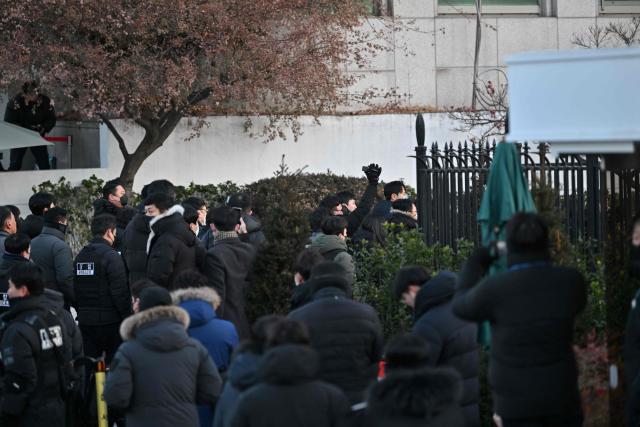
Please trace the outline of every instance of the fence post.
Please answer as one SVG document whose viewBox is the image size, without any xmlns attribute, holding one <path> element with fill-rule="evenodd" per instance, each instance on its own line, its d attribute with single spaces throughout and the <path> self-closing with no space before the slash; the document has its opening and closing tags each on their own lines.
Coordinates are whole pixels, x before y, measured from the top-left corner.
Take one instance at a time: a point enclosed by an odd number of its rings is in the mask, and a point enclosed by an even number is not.
<svg viewBox="0 0 640 427">
<path fill-rule="evenodd" d="M 418 112 L 416 120 L 416 133 L 417 145 L 415 149 L 416 155 L 417 187 L 417 207 L 420 226 L 426 243 L 428 240 L 429 225 L 427 219 L 427 191 L 431 191 L 426 184 L 427 168 L 427 148 L 425 145 L 425 125 L 423 115 Z"/>
</svg>

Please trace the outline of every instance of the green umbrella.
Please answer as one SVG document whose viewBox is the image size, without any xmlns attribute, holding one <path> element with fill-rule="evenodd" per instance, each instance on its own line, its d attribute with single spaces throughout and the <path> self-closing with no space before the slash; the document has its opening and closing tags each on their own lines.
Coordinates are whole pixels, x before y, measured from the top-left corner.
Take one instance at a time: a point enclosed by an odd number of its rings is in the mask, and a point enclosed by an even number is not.
<svg viewBox="0 0 640 427">
<path fill-rule="evenodd" d="M 497 145 L 489 172 L 487 183 L 478 214 L 477 219 L 481 226 L 482 242 L 483 246 L 489 246 L 492 242 L 505 240 L 505 224 L 516 212 L 536 212 L 536 208 L 521 167 L 520 156 L 514 144 L 502 142 Z M 488 348 L 490 341 L 489 322 L 483 322 L 480 326 L 478 332 L 478 342 Z M 506 270 L 506 261 L 504 257 L 492 266 L 489 274 L 493 275 Z"/>
</svg>

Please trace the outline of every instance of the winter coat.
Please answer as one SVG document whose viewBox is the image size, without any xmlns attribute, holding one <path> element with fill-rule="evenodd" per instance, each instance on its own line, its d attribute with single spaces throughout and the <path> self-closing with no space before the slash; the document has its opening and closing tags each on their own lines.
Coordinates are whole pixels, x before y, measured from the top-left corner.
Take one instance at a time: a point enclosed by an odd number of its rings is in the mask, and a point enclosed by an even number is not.
<svg viewBox="0 0 640 427">
<path fill-rule="evenodd" d="M 9 273 L 11 269 L 16 265 L 31 262 L 20 255 L 5 253 L 2 257 L 0 263 L 0 314 L 1 314 L 9 310 L 9 301 L 7 293 L 8 289 Z"/>
<path fill-rule="evenodd" d="M 460 379 L 455 371 L 448 369 L 422 369 L 422 370 L 391 374 L 371 387 L 365 413 L 363 427 L 465 427 L 465 420 L 459 404 L 461 392 Z"/>
<path fill-rule="evenodd" d="M 68 360 L 70 343 L 66 340 L 62 323 L 56 316 L 50 316 L 47 303 L 43 295 L 12 300 L 12 308 L 2 316 L 3 325 L 0 346 L 3 365 L 3 391 L 0 406 L 0 416 L 2 425 L 11 425 L 9 419 L 20 420 L 19 425 L 26 427 L 37 427 L 44 426 L 63 427 L 65 423 L 65 407 L 60 390 L 67 385 L 60 374 Z"/>
<path fill-rule="evenodd" d="M 23 233 L 28 235 L 30 239 L 33 239 L 41 233 L 44 225 L 44 221 L 43 216 L 38 216 L 30 214 L 23 220 L 18 232 Z"/>
<path fill-rule="evenodd" d="M 220 373 L 228 369 L 233 351 L 238 344 L 238 338 L 236 330 L 232 323 L 216 317 L 215 307 L 220 304 L 220 298 L 213 289 L 206 287 L 192 288 L 180 289 L 172 292 L 173 302 L 189 313 L 190 321 L 188 332 L 189 336 L 199 341 L 206 348 Z M 201 427 L 211 427 L 213 420 L 213 409 L 209 406 L 199 406 L 198 410 Z"/>
<path fill-rule="evenodd" d="M 93 201 L 94 216 L 105 214 L 111 215 L 117 218 L 118 216 L 118 212 L 122 210 L 123 208 L 118 207 L 104 198 L 100 198 Z M 116 238 L 113 247 L 116 251 L 121 252 L 123 247 L 124 229 L 118 226 L 116 229 Z"/>
<path fill-rule="evenodd" d="M 480 425 L 479 410 L 479 357 L 477 341 L 477 324 L 462 320 L 453 314 L 452 301 L 455 291 L 456 275 L 449 272 L 443 272 L 423 284 L 415 299 L 415 322 L 413 328 L 414 333 L 424 338 L 428 344 L 428 362 L 430 366 L 454 368 L 460 375 L 462 379 L 463 393 L 461 402 L 465 415 L 467 427 Z"/>
<path fill-rule="evenodd" d="M 400 226 L 404 226 L 402 228 L 406 230 L 418 229 L 418 222 L 406 212 L 392 209 L 390 218 L 388 219 L 388 223 L 393 224 Z"/>
<path fill-rule="evenodd" d="M 247 233 L 241 234 L 240 233 L 239 237 L 243 242 L 253 244 L 256 248 L 263 244 L 266 240 L 265 234 L 262 230 L 262 224 L 259 218 L 254 215 L 249 215 L 245 214 L 242 217 L 247 229 Z"/>
<path fill-rule="evenodd" d="M 34 104 L 27 104 L 23 94 L 19 94 L 8 102 L 5 112 L 4 120 L 9 123 L 38 132 L 40 135 L 44 135 L 52 130 L 56 123 L 56 116 L 54 106 L 49 97 L 39 94 Z"/>
<path fill-rule="evenodd" d="M 49 225 L 45 225 L 42 230 L 41 234 L 34 238 L 31 242 L 31 259 L 44 270 L 45 287 L 61 292 L 64 296 L 66 305 L 73 305 L 74 298 L 73 289 L 73 279 L 74 275 L 73 266 L 73 259 L 70 247 L 65 241 L 65 235 L 59 230 Z"/>
<path fill-rule="evenodd" d="M 204 273 L 207 277 L 209 284 L 218 294 L 223 301 L 217 310 L 218 315 L 223 319 L 231 321 L 235 326 L 241 340 L 249 337 L 250 325 L 245 313 L 245 294 L 249 287 L 249 275 L 256 253 L 255 249 L 252 245 L 242 242 L 238 237 L 216 240 L 213 247 L 207 253 L 204 269 Z"/>
<path fill-rule="evenodd" d="M 189 322 L 189 316 L 183 309 L 173 306 L 157 306 L 140 312 L 125 319 L 120 328 L 121 336 L 125 342 L 121 345 L 113 360 L 105 385 L 104 396 L 108 405 L 125 412 L 127 427 L 198 427 L 197 404 L 212 405 L 221 391 L 221 379 L 215 366 L 204 347 L 196 340 L 189 337 L 186 332 Z"/>
<path fill-rule="evenodd" d="M 5 251 L 5 248 L 4 243 L 6 239 L 9 235 L 10 234 L 2 230 L 0 230 L 0 256 L 4 255 Z"/>
<path fill-rule="evenodd" d="M 180 272 L 187 270 L 201 269 L 196 260 L 204 258 L 203 248 L 196 244 L 197 238 L 188 227 L 182 215 L 184 211 L 181 205 L 176 205 L 160 215 L 151 219 L 149 224 L 151 229 L 148 240 L 147 278 L 161 286 L 170 290 L 175 279 Z"/>
<path fill-rule="evenodd" d="M 636 427 L 640 425 L 640 291 L 638 291 L 632 301 L 629 313 L 627 319 L 624 344 L 624 374 L 628 390 L 627 391 L 628 396 L 627 403 L 628 425 Z"/>
<path fill-rule="evenodd" d="M 341 239 L 336 235 L 326 235 L 320 232 L 311 243 L 310 247 L 317 248 L 324 257 L 329 261 L 333 261 L 341 265 L 345 269 L 350 284 L 355 283 L 355 263 L 352 256 L 348 252 L 346 241 Z"/>
<path fill-rule="evenodd" d="M 149 224 L 151 217 L 141 214 L 137 214 L 127 226 L 124 232 L 122 256 L 124 260 L 128 272 L 129 284 L 132 285 L 138 281 L 146 278 L 147 272 L 147 242 L 150 231 Z"/>
<path fill-rule="evenodd" d="M 578 391 L 576 362 L 572 347 L 573 339 L 574 319 L 586 304 L 586 286 L 582 275 L 575 269 L 551 266 L 547 253 L 535 254 L 522 254 L 510 253 L 508 259 L 509 271 L 481 279 L 493 261 L 487 248 L 480 248 L 468 259 L 459 278 L 459 284 L 453 303 L 453 311 L 459 317 L 474 321 L 490 320 L 491 324 L 492 346 L 489 377 L 492 387 L 495 412 L 504 419 L 518 419 L 536 417 L 573 416 L 580 413 L 580 399 Z"/>
<path fill-rule="evenodd" d="M 124 262 L 114 248 L 103 238 L 99 237 L 93 239 L 88 245 L 83 248 L 74 260 L 75 273 L 74 280 L 74 291 L 76 299 L 76 308 L 78 315 L 78 321 L 81 326 L 98 326 L 114 324 L 118 324 L 132 313 L 131 299 Z"/>
<path fill-rule="evenodd" d="M 347 232 L 347 236 L 354 236 L 356 232 L 359 228 L 363 220 L 370 212 L 373 206 L 377 192 L 377 184 L 369 184 L 366 189 L 357 205 L 357 207 L 354 211 L 347 214 L 346 217 L 348 223 Z"/>
<path fill-rule="evenodd" d="M 328 427 L 337 426 L 339 422 L 348 411 L 349 402 L 340 389 L 332 385 L 316 379 L 319 365 L 316 352 L 308 346 L 294 345 L 289 344 L 276 347 L 266 352 L 258 369 L 259 383 L 241 395 L 231 423 L 232 427 L 260 427 L 283 426 L 316 427 Z"/>
<path fill-rule="evenodd" d="M 387 220 L 391 218 L 392 202 L 389 200 L 382 200 L 375 205 L 371 213 L 376 216 L 381 217 Z"/>
<path fill-rule="evenodd" d="M 377 364 L 382 355 L 383 339 L 381 325 L 376 312 L 371 306 L 350 300 L 346 295 L 346 290 L 331 286 L 317 290 L 311 302 L 290 313 L 288 317 L 303 322 L 308 326 L 311 336 L 312 345 L 317 351 L 320 357 L 320 378 L 341 388 L 353 404 L 363 400 L 363 392 L 377 376 Z"/>
<path fill-rule="evenodd" d="M 227 373 L 227 380 L 216 406 L 213 427 L 229 427 L 236 409 L 237 403 L 241 393 L 251 387 L 258 382 L 258 367 L 263 356 L 248 349 L 246 350 L 240 350 L 236 353 Z"/>
</svg>

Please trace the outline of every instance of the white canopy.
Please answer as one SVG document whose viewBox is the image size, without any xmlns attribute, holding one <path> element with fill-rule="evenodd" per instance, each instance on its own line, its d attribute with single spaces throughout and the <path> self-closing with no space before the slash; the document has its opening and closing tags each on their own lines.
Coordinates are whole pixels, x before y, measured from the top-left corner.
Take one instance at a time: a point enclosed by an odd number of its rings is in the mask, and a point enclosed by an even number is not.
<svg viewBox="0 0 640 427">
<path fill-rule="evenodd" d="M 29 147 L 47 145 L 52 145 L 54 144 L 47 141 L 36 132 L 8 123 L 4 121 L 0 121 L 0 150 L 6 150 L 16 148 Z"/>
</svg>

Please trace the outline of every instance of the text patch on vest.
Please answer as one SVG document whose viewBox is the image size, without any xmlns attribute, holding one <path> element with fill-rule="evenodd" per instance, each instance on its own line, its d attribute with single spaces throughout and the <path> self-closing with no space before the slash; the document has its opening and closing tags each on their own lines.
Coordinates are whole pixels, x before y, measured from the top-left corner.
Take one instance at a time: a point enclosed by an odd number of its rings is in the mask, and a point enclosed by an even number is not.
<svg viewBox="0 0 640 427">
<path fill-rule="evenodd" d="M 48 350 L 54 347 L 62 347 L 63 343 L 61 326 L 53 326 L 48 328 L 48 335 L 46 329 L 40 329 L 39 332 L 41 343 L 42 350 Z"/>
<path fill-rule="evenodd" d="M 76 264 L 76 270 L 77 270 L 76 274 L 79 276 L 90 276 L 95 275 L 95 271 L 94 264 L 93 262 L 87 262 L 79 263 L 81 262 L 77 263 Z"/>
</svg>

